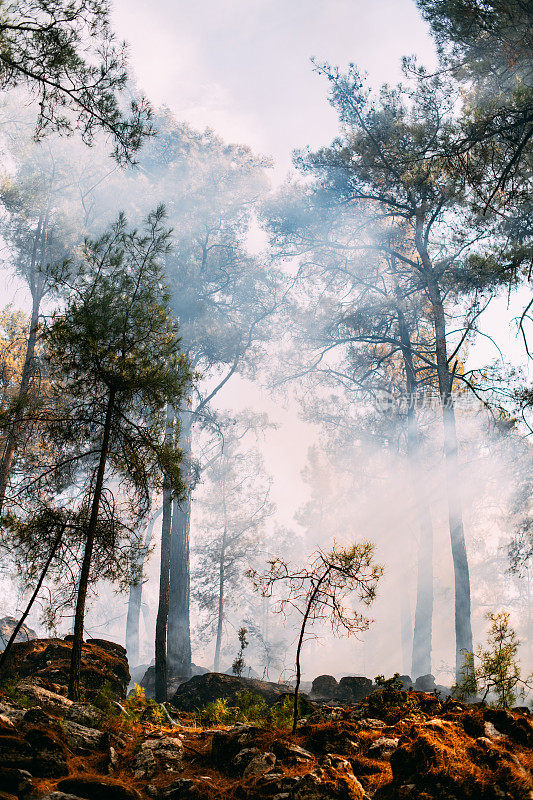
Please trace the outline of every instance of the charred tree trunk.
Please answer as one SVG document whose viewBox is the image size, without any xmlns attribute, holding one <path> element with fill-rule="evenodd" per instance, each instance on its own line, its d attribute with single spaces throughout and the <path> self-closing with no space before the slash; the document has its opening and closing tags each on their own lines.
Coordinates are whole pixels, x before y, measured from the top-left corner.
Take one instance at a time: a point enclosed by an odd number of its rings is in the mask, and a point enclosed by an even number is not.
<svg viewBox="0 0 533 800">
<path fill-rule="evenodd" d="M 161 537 L 161 550 L 159 600 L 156 622 L 155 639 L 155 699 L 159 702 L 165 702 L 167 698 L 167 628 L 169 609 L 169 587 L 170 565 L 172 500 L 169 480 L 165 475 L 163 487 L 163 513 Z M 169 406 L 167 412 L 167 420 L 169 428 L 173 419 L 173 413 Z"/>
<path fill-rule="evenodd" d="M 107 460 L 115 401 L 115 390 L 110 390 L 108 399 L 98 467 L 87 532 L 83 559 L 78 588 L 74 624 L 68 693 L 70 700 L 80 701 L 80 678 L 85 610 L 88 584 L 94 544 L 98 520 L 99 509 Z"/>
<path fill-rule="evenodd" d="M 170 674 L 189 679 L 191 672 L 190 599 L 190 533 L 192 482 L 191 465 L 191 431 L 190 424 L 183 425 L 181 439 L 183 454 L 185 493 L 182 500 L 173 500 L 170 561 L 169 615 L 168 622 L 168 660 Z"/>
</svg>

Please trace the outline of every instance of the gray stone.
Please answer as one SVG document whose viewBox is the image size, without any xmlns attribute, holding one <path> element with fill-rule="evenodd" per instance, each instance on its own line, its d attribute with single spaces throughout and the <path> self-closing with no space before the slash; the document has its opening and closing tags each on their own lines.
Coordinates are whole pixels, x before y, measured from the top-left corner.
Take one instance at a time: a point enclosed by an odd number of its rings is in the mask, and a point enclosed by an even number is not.
<svg viewBox="0 0 533 800">
<path fill-rule="evenodd" d="M 390 757 L 393 751 L 397 749 L 398 745 L 398 739 L 396 738 L 379 737 L 372 743 L 368 749 L 368 753 L 374 755 L 379 755 L 384 758 Z"/>
<path fill-rule="evenodd" d="M 78 750 L 96 750 L 102 747 L 106 738 L 105 734 L 99 730 L 94 728 L 90 728 L 69 720 L 65 720 L 64 724 L 64 728 L 67 740 L 70 746 Z"/>
<path fill-rule="evenodd" d="M 102 718 L 102 713 L 96 707 L 89 704 L 77 703 L 73 703 L 68 709 L 66 715 L 66 719 L 78 724 L 90 727 L 97 727 Z"/>
<path fill-rule="evenodd" d="M 328 675 L 322 675 L 317 677 L 313 680 L 311 693 L 315 696 L 320 697 L 332 698 L 336 696 L 338 684 L 334 676 Z"/>
<path fill-rule="evenodd" d="M 436 687 L 434 675 L 430 674 L 426 674 L 417 678 L 414 685 L 414 690 L 429 693 L 434 692 Z"/>
<path fill-rule="evenodd" d="M 245 779 L 262 775 L 270 771 L 275 764 L 276 760 L 274 753 L 268 752 L 260 753 L 252 758 L 244 770 L 243 777 Z"/>
</svg>

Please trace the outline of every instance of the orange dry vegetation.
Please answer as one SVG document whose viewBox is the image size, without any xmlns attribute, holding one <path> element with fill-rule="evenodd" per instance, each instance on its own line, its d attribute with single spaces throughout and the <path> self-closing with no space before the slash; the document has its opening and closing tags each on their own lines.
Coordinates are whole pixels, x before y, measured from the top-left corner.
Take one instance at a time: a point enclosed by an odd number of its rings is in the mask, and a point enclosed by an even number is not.
<svg viewBox="0 0 533 800">
<path fill-rule="evenodd" d="M 292 800 L 363 800 L 364 792 L 375 800 L 530 800 L 533 796 L 533 725 L 528 711 L 510 712 L 451 702 L 441 703 L 436 697 L 413 694 L 416 704 L 405 707 L 402 718 L 398 707 L 392 716 L 386 708 L 381 718 L 367 718 L 364 707 L 343 710 L 341 719 L 302 726 L 294 738 L 285 730 L 248 729 L 245 747 L 256 748 L 259 753 L 278 752 L 273 775 L 245 777 L 232 762 L 231 747 L 226 758 L 214 760 L 212 749 L 213 731 L 185 725 L 177 728 L 152 723 L 130 723 L 119 717 L 108 719 L 100 727 L 105 733 L 105 744 L 98 752 L 83 752 L 68 747 L 63 740 L 60 715 L 49 713 L 49 726 L 22 723 L 17 732 L 5 725 L 0 731 L 0 742 L 47 735 L 60 746 L 68 766 L 68 777 L 34 779 L 34 789 L 40 794 L 58 789 L 74 793 L 75 782 L 98 783 L 108 798 L 115 800 L 134 800 L 151 797 L 180 780 L 192 781 L 176 797 L 193 800 L 262 800 L 278 794 Z M 163 740 L 178 736 L 183 742 L 183 764 L 173 770 L 157 759 L 155 771 L 147 777 L 135 775 L 135 761 L 143 742 L 154 737 Z M 297 745 L 313 756 L 302 758 L 279 755 L 289 745 Z M 116 764 L 110 768 L 110 746 L 116 754 Z M 218 727 L 230 737 L 240 730 Z"/>
</svg>

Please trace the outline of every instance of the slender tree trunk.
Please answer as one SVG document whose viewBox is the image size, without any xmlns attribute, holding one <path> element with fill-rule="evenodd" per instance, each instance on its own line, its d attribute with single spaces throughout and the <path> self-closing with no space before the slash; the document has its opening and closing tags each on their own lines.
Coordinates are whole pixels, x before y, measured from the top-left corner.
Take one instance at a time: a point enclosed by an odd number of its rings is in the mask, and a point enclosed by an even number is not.
<svg viewBox="0 0 533 800">
<path fill-rule="evenodd" d="M 427 250 L 418 231 L 417 236 L 417 248 L 422 260 L 429 296 L 432 306 L 435 337 L 435 352 L 440 396 L 442 409 L 449 524 L 455 584 L 456 679 L 460 682 L 463 678 L 467 661 L 465 654 L 473 652 L 473 642 L 471 622 L 471 601 L 469 567 L 464 533 L 458 452 L 458 446 L 454 405 L 452 396 L 453 372 L 451 374 L 447 354 L 446 323 L 441 293 L 438 285 L 433 276 L 432 267 Z"/>
<path fill-rule="evenodd" d="M 2 454 L 0 465 L 0 517 L 2 512 L 10 474 L 14 461 L 19 440 L 24 424 L 26 402 L 33 370 L 40 306 L 45 290 L 44 277 L 38 270 L 39 249 L 40 245 L 40 263 L 44 265 L 46 257 L 46 233 L 50 208 L 50 194 L 47 206 L 40 214 L 33 241 L 31 257 L 29 268 L 29 286 L 32 298 L 32 311 L 26 351 L 21 376 L 21 380 L 15 406 L 15 413 L 7 435 Z"/>
<path fill-rule="evenodd" d="M 17 447 L 24 423 L 26 402 L 30 385 L 33 370 L 39 313 L 40 297 L 36 297 L 33 301 L 29 333 L 25 357 L 13 420 L 10 424 L 3 450 L 0 466 L 0 515 L 1 515 L 5 499 L 9 477 L 14 461 Z"/>
<path fill-rule="evenodd" d="M 170 586 L 168 632 L 168 653 L 169 669 L 173 675 L 188 679 L 191 674 L 190 597 L 190 536 L 192 480 L 190 461 L 191 461 L 191 428 L 188 422 L 182 426 L 181 442 L 183 453 L 185 492 L 183 499 L 173 501 L 170 565 Z"/>
<path fill-rule="evenodd" d="M 401 307 L 398 312 L 399 331 L 406 379 L 407 401 L 407 445 L 411 482 L 418 523 L 417 592 L 412 647 L 412 657 L 410 674 L 413 679 L 431 673 L 432 625 L 434 601 L 433 528 L 430 510 L 420 482 L 422 471 L 420 460 L 420 440 L 416 416 L 416 392 L 417 384 L 410 333 Z"/>
<path fill-rule="evenodd" d="M 147 528 L 143 547 L 139 555 L 135 571 L 136 572 L 135 579 L 130 584 L 126 629 L 126 647 L 130 665 L 137 666 L 140 662 L 140 636 L 139 632 L 140 624 L 140 614 L 142 602 L 143 570 L 145 558 L 149 550 L 154 526 L 156 520 L 162 510 L 153 515 L 151 520 Z"/>
<path fill-rule="evenodd" d="M 165 475 L 163 487 L 163 513 L 161 537 L 161 551 L 159 601 L 156 623 L 155 638 L 155 698 L 159 703 L 167 701 L 167 628 L 169 609 L 169 587 L 170 565 L 172 502 L 169 479 Z M 172 409 L 168 405 L 167 410 L 167 421 L 169 428 L 173 419 Z"/>
<path fill-rule="evenodd" d="M 74 625 L 68 692 L 70 700 L 80 701 L 80 680 L 84 622 L 86 601 L 92 556 L 98 520 L 99 508 L 102 492 L 106 465 L 109 448 L 110 437 L 115 401 L 115 390 L 110 390 L 106 412 L 100 456 L 87 533 L 78 589 Z"/>
<path fill-rule="evenodd" d="M 139 627 L 140 613 L 142 598 L 142 567 L 137 581 L 131 583 L 129 591 L 126 627 L 126 647 L 129 665 L 134 667 L 138 666 L 140 662 L 140 644 Z"/>
<path fill-rule="evenodd" d="M 403 674 L 409 674 L 411 653 L 413 644 L 413 631 L 409 593 L 407 585 L 402 581 L 399 586 L 400 604 L 401 628 L 401 640 L 402 662 L 402 668 Z"/>
<path fill-rule="evenodd" d="M 324 575 L 319 579 L 311 594 L 303 617 L 298 640 L 296 654 L 296 678 L 293 711 L 293 718 L 292 735 L 296 733 L 298 718 L 298 709 L 299 689 L 301 681 L 301 652 L 304 639 L 306 626 L 316 597 L 319 591 L 321 585 L 330 572 L 329 568 Z"/>
<path fill-rule="evenodd" d="M 226 527 L 224 527 L 223 539 L 220 552 L 219 571 L 219 589 L 218 608 L 217 629 L 214 660 L 214 672 L 219 672 L 220 664 L 220 655 L 223 625 L 224 611 L 224 592 L 225 570 L 225 562 L 226 540 L 227 534 Z"/>
<path fill-rule="evenodd" d="M 66 527 L 62 525 L 54 542 L 47 560 L 43 568 L 35 588 L 25 610 L 14 629 L 10 638 L 0 658 L 0 672 L 5 664 L 9 653 L 16 640 L 17 636 L 35 601 L 45 578 L 51 563 L 60 544 Z"/>
</svg>

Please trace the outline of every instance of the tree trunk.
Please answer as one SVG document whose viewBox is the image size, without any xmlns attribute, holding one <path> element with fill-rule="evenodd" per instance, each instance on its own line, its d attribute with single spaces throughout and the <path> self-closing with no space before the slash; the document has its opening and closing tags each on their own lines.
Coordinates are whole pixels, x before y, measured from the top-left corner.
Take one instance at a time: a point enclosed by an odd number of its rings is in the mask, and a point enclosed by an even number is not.
<svg viewBox="0 0 533 800">
<path fill-rule="evenodd" d="M 420 440 L 416 416 L 416 398 L 417 382 L 413 359 L 412 343 L 410 333 L 401 307 L 398 312 L 399 331 L 406 378 L 407 402 L 407 447 L 413 496 L 415 504 L 418 523 L 417 589 L 414 626 L 412 644 L 412 656 L 410 674 L 413 680 L 420 676 L 431 673 L 432 632 L 432 624 L 434 600 L 433 551 L 433 529 L 430 509 L 424 495 L 420 480 L 423 473 L 420 461 Z"/>
<path fill-rule="evenodd" d="M 129 665 L 133 667 L 138 666 L 140 662 L 140 644 L 139 627 L 140 613 L 142 598 L 142 566 L 137 581 L 131 583 L 129 592 L 127 617 L 126 626 L 126 647 Z"/>
<path fill-rule="evenodd" d="M 32 310 L 28 340 L 21 376 L 21 380 L 15 406 L 15 414 L 6 438 L 0 464 L 0 517 L 2 512 L 10 474 L 14 461 L 19 438 L 23 428 L 25 413 L 25 406 L 31 379 L 35 354 L 40 307 L 45 290 L 43 274 L 37 269 L 39 244 L 41 252 L 40 261 L 44 265 L 46 256 L 46 233 L 50 208 L 50 197 L 49 195 L 47 208 L 41 212 L 34 237 L 29 268 L 29 286 L 32 298 Z"/>
<path fill-rule="evenodd" d="M 173 501 L 170 564 L 170 584 L 168 634 L 168 654 L 169 670 L 172 675 L 188 679 L 191 674 L 190 599 L 190 533 L 192 480 L 190 460 L 191 456 L 191 428 L 189 423 L 182 426 L 181 442 L 183 454 L 185 493 L 183 499 Z"/>
<path fill-rule="evenodd" d="M 444 446 L 449 524 L 455 584 L 456 679 L 459 683 L 463 679 L 467 662 L 465 654 L 473 652 L 473 641 L 471 623 L 471 602 L 469 569 L 463 525 L 462 504 L 459 482 L 460 478 L 455 413 L 452 392 L 453 377 L 450 371 L 447 354 L 446 331 L 446 323 L 441 293 L 438 285 L 433 276 L 431 263 L 426 248 L 417 236 L 417 248 L 422 258 L 429 298 L 432 306 L 435 335 L 435 352 L 444 431 Z"/>
<path fill-rule="evenodd" d="M 0 515 L 1 515 L 5 499 L 9 477 L 14 461 L 17 446 L 23 427 L 25 415 L 25 406 L 32 374 L 36 343 L 40 301 L 41 297 L 33 299 L 32 312 L 28 340 L 19 389 L 15 407 L 15 413 L 7 434 L 0 466 Z"/>
<path fill-rule="evenodd" d="M 14 629 L 10 638 L 0 658 L 0 671 L 2 670 L 11 649 L 16 640 L 17 635 L 29 613 L 38 595 L 40 589 L 45 578 L 51 563 L 60 544 L 65 530 L 65 525 L 62 525 L 53 545 L 47 560 L 43 568 L 35 588 L 25 610 Z"/>
<path fill-rule="evenodd" d="M 224 613 L 224 591 L 225 569 L 225 556 L 227 531 L 225 526 L 224 530 L 222 544 L 220 553 L 219 572 L 219 587 L 218 610 L 217 629 L 214 662 L 214 672 L 219 672 L 220 664 L 220 655 Z"/>
<path fill-rule="evenodd" d="M 148 526 L 144 540 L 144 544 L 139 556 L 136 566 L 136 579 L 130 583 L 126 629 L 126 647 L 130 665 L 137 666 L 140 662 L 140 636 L 139 632 L 140 614 L 142 602 L 143 569 L 144 561 L 149 550 L 155 521 L 162 511 L 162 509 L 153 515 L 151 520 Z"/>
<path fill-rule="evenodd" d="M 87 592 L 93 550 L 98 520 L 99 508 L 102 491 L 110 438 L 111 429 L 115 400 L 115 391 L 111 390 L 109 394 L 104 426 L 100 456 L 87 533 L 83 559 L 78 588 L 74 625 L 68 694 L 70 699 L 76 701 L 80 701 L 80 677 L 84 621 Z"/>
<path fill-rule="evenodd" d="M 159 601 L 156 623 L 155 640 L 155 699 L 161 703 L 166 701 L 167 697 L 167 628 L 169 609 L 169 586 L 170 564 L 172 502 L 169 479 L 165 476 L 163 487 L 163 513 L 161 537 L 161 551 Z M 168 405 L 167 410 L 167 422 L 169 428 L 173 419 L 173 411 Z"/>
<path fill-rule="evenodd" d="M 402 662 L 402 670 L 403 674 L 409 674 L 410 664 L 410 659 L 413 643 L 413 632 L 410 601 L 408 588 L 404 581 L 401 581 L 399 586 L 401 626 L 401 640 Z"/>
</svg>

